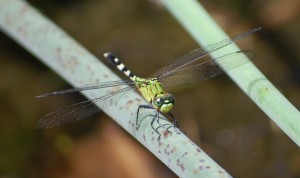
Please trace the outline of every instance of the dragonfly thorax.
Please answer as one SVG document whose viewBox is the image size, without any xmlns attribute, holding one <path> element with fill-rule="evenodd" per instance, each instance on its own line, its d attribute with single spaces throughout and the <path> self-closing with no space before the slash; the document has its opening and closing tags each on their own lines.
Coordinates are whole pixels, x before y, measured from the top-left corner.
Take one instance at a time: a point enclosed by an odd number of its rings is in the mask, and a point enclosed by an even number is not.
<svg viewBox="0 0 300 178">
<path fill-rule="evenodd" d="M 152 101 L 152 105 L 157 109 L 163 113 L 168 113 L 173 107 L 175 102 L 175 98 L 172 94 L 166 93 L 162 93 L 164 94 L 159 94 L 155 97 L 154 97 Z"/>
<path fill-rule="evenodd" d="M 146 100 L 150 103 L 151 103 L 154 108 L 162 112 L 163 113 L 168 113 L 173 107 L 173 105 L 175 101 L 175 99 L 173 95 L 165 92 L 163 87 L 162 85 L 157 78 L 152 78 L 148 79 L 136 77 L 135 79 L 135 83 L 138 89 Z"/>
</svg>

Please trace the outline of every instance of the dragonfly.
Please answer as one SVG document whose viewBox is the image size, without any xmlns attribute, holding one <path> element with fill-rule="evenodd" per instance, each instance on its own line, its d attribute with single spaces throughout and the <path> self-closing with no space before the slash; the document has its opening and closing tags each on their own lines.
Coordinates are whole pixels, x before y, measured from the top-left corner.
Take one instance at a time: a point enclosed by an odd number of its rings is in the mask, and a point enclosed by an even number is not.
<svg viewBox="0 0 300 178">
<path fill-rule="evenodd" d="M 247 37 L 260 30 L 261 26 L 253 29 L 225 39 L 213 44 L 207 46 L 202 49 L 200 48 L 192 51 L 181 57 L 171 64 L 165 67 L 156 74 L 155 77 L 149 78 L 145 78 L 139 77 L 129 70 L 122 61 L 110 52 L 104 53 L 104 57 L 106 58 L 123 73 L 130 79 L 124 80 L 104 82 L 99 82 L 95 84 L 48 93 L 37 96 L 35 98 L 43 98 L 51 96 L 96 89 L 121 86 L 122 88 L 105 95 L 89 100 L 77 103 L 55 111 L 44 116 L 39 120 L 36 126 L 38 129 L 43 128 L 50 128 L 89 117 L 94 114 L 102 110 L 96 104 L 105 107 L 108 101 L 116 100 L 126 93 L 133 90 L 137 90 L 149 104 L 145 105 L 139 105 L 136 114 L 136 130 L 140 125 L 139 118 L 141 109 L 152 109 L 156 111 L 151 120 L 151 127 L 159 136 L 158 127 L 154 129 L 154 124 L 155 120 L 159 123 L 160 118 L 159 114 L 168 115 L 172 123 L 171 125 L 179 129 L 178 122 L 171 112 L 175 103 L 175 97 L 164 89 L 168 88 L 177 87 L 181 85 L 186 85 L 195 82 L 209 79 L 224 72 L 224 70 L 228 71 L 244 64 L 246 62 L 237 62 L 238 56 L 246 53 L 243 51 L 238 51 L 224 55 L 220 57 L 211 59 L 205 59 L 204 57 L 239 40 Z M 228 61 L 228 67 L 223 70 L 218 64 L 219 62 L 223 62 Z"/>
</svg>

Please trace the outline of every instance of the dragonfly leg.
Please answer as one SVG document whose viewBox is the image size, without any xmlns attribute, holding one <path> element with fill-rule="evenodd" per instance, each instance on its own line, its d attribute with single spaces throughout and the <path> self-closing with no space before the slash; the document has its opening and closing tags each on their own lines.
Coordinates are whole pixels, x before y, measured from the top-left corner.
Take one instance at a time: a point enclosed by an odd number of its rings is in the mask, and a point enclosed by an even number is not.
<svg viewBox="0 0 300 178">
<path fill-rule="evenodd" d="M 173 127 L 173 124 L 164 124 L 159 126 L 155 129 L 157 130 L 161 128 L 165 128 L 163 127 L 168 126 L 166 130 L 171 134 L 171 131 L 170 133 L 169 128 Z"/>
<path fill-rule="evenodd" d="M 136 130 L 138 130 L 142 121 L 147 117 L 149 116 L 153 116 L 151 122 L 151 124 L 150 124 L 153 130 L 158 134 L 158 139 L 156 140 L 160 140 L 161 136 L 161 135 L 158 131 L 158 129 L 162 127 L 162 126 L 169 125 L 171 124 L 166 124 L 162 125 L 159 123 L 160 115 L 159 111 L 156 110 L 156 109 L 149 105 L 140 105 L 138 108 L 136 120 Z M 156 111 L 155 115 L 148 115 L 144 117 L 139 121 L 139 114 L 141 109 L 154 109 Z M 160 126 L 159 126 L 156 128 L 154 128 L 154 123 L 156 120 L 157 122 Z M 163 119 L 166 120 L 168 119 Z M 169 130 L 168 132 L 170 133 Z"/>
<path fill-rule="evenodd" d="M 178 130 L 180 130 L 178 122 L 175 117 L 170 113 L 172 112 L 169 112 L 169 114 L 171 117 L 173 121 L 173 125 L 174 129 L 177 129 L 178 132 L 176 133 L 180 133 Z M 169 130 L 172 126 L 169 126 L 167 129 L 168 133 L 169 131 Z M 185 134 L 186 134 L 184 131 L 182 132 Z"/>
<path fill-rule="evenodd" d="M 159 121 L 160 121 L 160 119 L 167 121 L 170 121 L 164 117 L 158 117 L 156 121 L 158 121 L 156 122 L 160 125 L 159 128 L 161 125 Z M 167 125 L 169 124 L 165 124 L 163 125 Z M 158 111 L 157 110 L 157 112 L 158 112 Z"/>
<path fill-rule="evenodd" d="M 163 127 L 168 126 L 166 129 L 166 131 L 170 134 L 172 134 L 172 132 L 168 130 L 173 127 L 175 128 L 173 129 L 179 129 L 178 123 L 174 116 L 169 112 L 170 117 L 171 115 L 172 120 L 172 124 L 165 124 L 161 125 L 159 121 L 160 119 L 167 120 L 167 119 L 160 117 L 160 115 L 159 111 L 158 111 L 150 105 L 139 105 L 137 112 L 136 123 L 136 130 L 138 130 L 140 126 L 140 125 L 146 117 L 151 116 L 153 116 L 151 121 L 151 125 L 152 129 L 160 136 L 158 136 L 158 140 L 160 140 L 161 135 L 158 130 Z M 156 113 L 155 115 L 149 115 L 145 116 L 139 121 L 140 110 L 142 109 L 153 109 L 157 112 Z M 156 128 L 154 128 L 154 123 L 155 121 L 160 125 Z"/>
<path fill-rule="evenodd" d="M 179 128 L 179 126 L 178 122 L 175 117 L 170 113 L 172 112 L 169 112 L 169 114 L 172 119 L 174 128 Z"/>
<path fill-rule="evenodd" d="M 141 121 L 139 121 L 139 115 L 140 109 L 154 109 L 152 106 L 148 105 L 139 105 L 138 107 L 136 119 L 136 130 L 138 130 L 140 126 L 140 125 L 145 118 L 149 116 L 149 115 L 146 116 L 141 119 Z M 154 115 L 154 119 L 156 116 L 157 115 Z"/>
<path fill-rule="evenodd" d="M 153 125 L 155 120 L 158 119 L 159 119 L 159 112 L 157 111 L 155 115 L 152 119 L 151 122 L 151 126 L 154 131 L 159 135 L 159 139 L 161 135 L 158 131 L 156 127 L 155 129 Z"/>
<path fill-rule="evenodd" d="M 155 116 L 155 118 L 154 116 L 151 122 L 151 125 L 152 127 L 159 136 L 158 135 L 157 141 L 160 141 L 161 136 L 162 135 L 158 132 L 159 128 L 163 127 L 167 125 L 172 125 L 170 127 L 174 126 L 171 124 L 165 124 L 161 125 L 158 121 L 160 119 L 159 114 L 160 114 L 158 110 L 157 113 Z M 160 126 L 158 126 L 155 130 L 153 124 L 156 119 L 157 121 L 158 122 Z M 170 134 L 172 134 L 167 128 L 166 131 Z"/>
</svg>

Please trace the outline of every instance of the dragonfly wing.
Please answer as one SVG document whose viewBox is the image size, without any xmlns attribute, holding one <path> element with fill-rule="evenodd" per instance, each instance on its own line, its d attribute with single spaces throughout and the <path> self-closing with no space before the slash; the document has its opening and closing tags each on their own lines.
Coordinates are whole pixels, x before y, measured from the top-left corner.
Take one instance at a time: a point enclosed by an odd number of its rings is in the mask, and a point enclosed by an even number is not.
<svg viewBox="0 0 300 178">
<path fill-rule="evenodd" d="M 247 57 L 251 59 L 254 58 L 254 54 L 252 52 L 246 51 L 239 51 L 237 52 L 228 54 L 215 59 L 212 59 L 201 62 L 191 66 L 186 66 L 183 68 L 179 70 L 174 71 L 163 77 L 159 78 L 159 81 L 167 88 L 171 88 L 177 86 L 189 84 L 197 81 L 201 81 L 209 79 L 215 76 L 220 74 L 224 71 L 229 71 L 233 69 L 243 65 L 249 61 L 244 55 L 249 56 Z M 222 63 L 223 69 L 218 65 L 218 63 Z"/>
<path fill-rule="evenodd" d="M 169 74 L 169 73 L 173 73 L 174 71 L 179 70 L 185 66 L 186 66 L 213 52 L 218 50 L 231 44 L 239 40 L 249 36 L 258 31 L 262 28 L 258 27 L 249 31 L 236 35 L 213 44 L 207 46 L 202 49 L 197 49 L 183 56 L 175 61 L 175 62 L 164 68 L 156 74 L 157 78 L 159 78 L 170 75 Z"/>
<path fill-rule="evenodd" d="M 129 91 L 132 90 L 132 87 L 126 87 L 110 93 L 101 97 L 86 101 L 81 102 L 61 109 L 55 111 L 46 115 L 39 120 L 36 126 L 36 128 L 40 129 L 43 128 L 52 128 L 52 127 L 61 125 L 66 123 L 75 121 L 86 118 L 96 113 L 101 111 L 101 110 L 96 104 L 101 102 L 101 106 L 102 108 L 108 106 L 107 102 L 111 102 L 115 100 L 123 95 Z"/>
<path fill-rule="evenodd" d="M 121 80 L 117 81 L 101 82 L 100 82 L 88 85 L 86 85 L 82 87 L 73 88 L 59 91 L 55 91 L 50 93 L 43 94 L 35 97 L 38 98 L 42 98 L 55 95 L 60 95 L 62 94 L 73 93 L 88 90 L 98 89 L 112 87 L 120 86 L 124 85 L 128 85 L 133 86 L 135 85 L 133 81 L 131 80 Z"/>
</svg>

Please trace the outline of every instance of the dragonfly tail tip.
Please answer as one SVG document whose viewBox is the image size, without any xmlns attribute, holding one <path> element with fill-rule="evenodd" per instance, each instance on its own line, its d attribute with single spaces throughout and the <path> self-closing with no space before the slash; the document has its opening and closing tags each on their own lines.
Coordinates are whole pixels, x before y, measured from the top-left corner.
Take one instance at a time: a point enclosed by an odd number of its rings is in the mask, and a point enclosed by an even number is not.
<svg viewBox="0 0 300 178">
<path fill-rule="evenodd" d="M 107 52 L 102 55 L 106 58 L 107 58 L 113 54 L 111 52 Z"/>
</svg>

